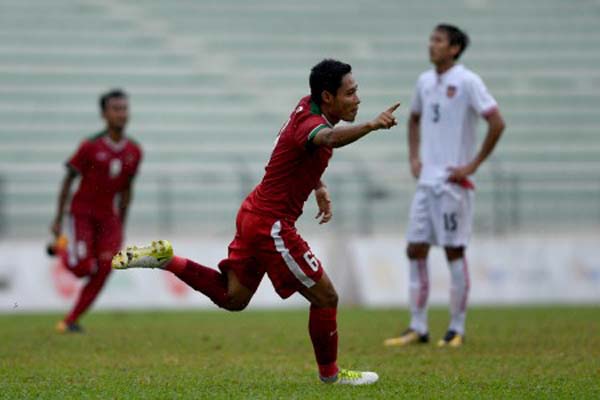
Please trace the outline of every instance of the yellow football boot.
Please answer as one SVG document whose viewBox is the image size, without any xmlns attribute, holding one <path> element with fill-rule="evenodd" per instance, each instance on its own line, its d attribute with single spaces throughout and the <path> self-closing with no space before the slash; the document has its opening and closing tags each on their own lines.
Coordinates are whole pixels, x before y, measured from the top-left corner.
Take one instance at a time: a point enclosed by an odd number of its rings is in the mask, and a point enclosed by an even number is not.
<svg viewBox="0 0 600 400">
<path fill-rule="evenodd" d="M 112 268 L 117 269 L 140 268 L 163 268 L 173 257 L 173 249 L 171 243 L 165 239 L 151 242 L 148 246 L 129 246 L 117 253 L 112 260 Z"/>
<path fill-rule="evenodd" d="M 407 328 L 399 337 L 389 338 L 384 341 L 384 346 L 391 347 L 403 347 L 412 344 L 425 343 L 429 342 L 429 333 L 421 334 L 411 328 Z"/>
</svg>

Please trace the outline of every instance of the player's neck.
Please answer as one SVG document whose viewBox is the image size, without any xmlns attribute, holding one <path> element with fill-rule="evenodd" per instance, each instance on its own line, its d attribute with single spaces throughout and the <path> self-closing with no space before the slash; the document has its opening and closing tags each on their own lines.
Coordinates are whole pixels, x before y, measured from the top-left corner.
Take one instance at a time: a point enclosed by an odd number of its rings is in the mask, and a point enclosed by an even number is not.
<svg viewBox="0 0 600 400">
<path fill-rule="evenodd" d="M 442 75 L 454 66 L 455 66 L 455 61 L 453 60 L 449 60 L 445 61 L 435 65 L 435 68 L 438 75 Z"/>
<path fill-rule="evenodd" d="M 123 138 L 124 135 L 122 130 L 117 130 L 109 128 L 107 128 L 107 135 L 112 141 L 116 143 L 120 142 Z"/>
<path fill-rule="evenodd" d="M 327 121 L 328 122 L 332 125 L 336 125 L 340 120 L 340 118 L 334 116 L 327 110 L 323 108 L 321 108 L 321 111 L 322 113 L 325 117 Z"/>
</svg>

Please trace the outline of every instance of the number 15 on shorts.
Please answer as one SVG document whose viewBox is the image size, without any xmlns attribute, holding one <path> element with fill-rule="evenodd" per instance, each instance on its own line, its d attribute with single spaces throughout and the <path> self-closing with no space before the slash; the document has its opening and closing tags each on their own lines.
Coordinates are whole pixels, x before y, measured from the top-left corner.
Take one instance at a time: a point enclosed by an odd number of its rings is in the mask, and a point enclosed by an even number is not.
<svg viewBox="0 0 600 400">
<path fill-rule="evenodd" d="M 447 231 L 452 232 L 456 231 L 457 227 L 457 214 L 455 213 L 445 213 L 443 214 L 444 222 L 444 229 Z"/>
</svg>

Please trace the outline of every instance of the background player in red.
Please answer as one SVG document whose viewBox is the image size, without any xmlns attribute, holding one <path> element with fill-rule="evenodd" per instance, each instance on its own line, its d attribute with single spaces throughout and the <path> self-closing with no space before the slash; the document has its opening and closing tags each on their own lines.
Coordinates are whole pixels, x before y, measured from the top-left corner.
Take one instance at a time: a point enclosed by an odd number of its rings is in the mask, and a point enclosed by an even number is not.
<svg viewBox="0 0 600 400">
<path fill-rule="evenodd" d="M 159 241 L 145 247 L 130 247 L 114 256 L 113 267 L 119 269 L 139 267 L 168 269 L 190 286 L 206 295 L 218 306 L 234 312 L 246 308 L 266 272 L 279 296 L 285 299 L 297 291 L 310 302 L 309 333 L 312 341 L 321 380 L 325 382 L 357 385 L 373 383 L 378 379 L 377 373 L 342 370 L 337 367 L 337 347 L 338 341 L 336 317 L 338 298 L 335 288 L 308 245 L 296 231 L 295 222 L 302 213 L 303 206 L 310 193 L 314 191 L 319 210 L 320 223 L 327 223 L 333 215 L 327 188 L 320 179 L 333 153 L 333 148 L 345 146 L 373 131 L 392 128 L 397 123 L 393 113 L 400 104 L 395 104 L 372 121 L 360 124 L 334 127 L 340 120 L 352 122 L 356 117 L 360 102 L 350 65 L 334 60 L 324 60 L 312 69 L 310 77 L 311 95 L 301 99 L 280 131 L 262 181 L 248 196 L 242 204 L 236 219 L 236 235 L 229 247 L 229 257 L 219 263 L 220 272 L 183 258 L 173 256 L 173 250 L 169 241 Z"/>
<path fill-rule="evenodd" d="M 77 320 L 91 305 L 103 287 L 111 270 L 111 258 L 119 249 L 122 243 L 124 225 L 132 194 L 132 183 L 142 157 L 142 151 L 134 141 L 125 137 L 125 128 L 128 121 L 128 96 L 123 90 L 113 90 L 100 96 L 100 107 L 102 116 L 106 123 L 105 130 L 83 141 L 75 153 L 66 163 L 67 171 L 63 181 L 58 201 L 57 213 L 50 229 L 58 240 L 63 230 L 63 215 L 69 196 L 71 187 L 76 177 L 81 177 L 79 186 L 72 199 L 69 213 L 65 221 L 66 249 L 58 245 L 49 250 L 60 256 L 68 270 L 78 277 L 88 277 L 88 281 L 81 291 L 73 308 L 57 326 L 59 332 L 77 332 L 82 330 Z M 115 196 L 119 199 L 115 208 Z"/>
</svg>

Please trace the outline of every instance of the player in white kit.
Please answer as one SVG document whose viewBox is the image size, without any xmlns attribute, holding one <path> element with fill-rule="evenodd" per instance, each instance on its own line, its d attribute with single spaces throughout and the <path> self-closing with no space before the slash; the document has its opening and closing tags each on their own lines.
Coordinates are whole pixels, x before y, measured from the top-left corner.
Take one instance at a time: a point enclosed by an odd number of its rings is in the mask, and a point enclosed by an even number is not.
<svg viewBox="0 0 600 400">
<path fill-rule="evenodd" d="M 409 277 L 409 297 L 411 316 L 410 327 L 399 336 L 385 341 L 386 346 L 402 346 L 414 343 L 425 343 L 429 341 L 427 314 L 427 300 L 429 292 L 427 258 L 430 245 L 444 246 L 451 276 L 450 299 L 451 321 L 446 335 L 438 342 L 439 346 L 460 347 L 464 341 L 467 297 L 470 284 L 465 249 L 468 244 L 472 226 L 474 186 L 470 178 L 493 150 L 505 126 L 496 102 L 478 75 L 456 62 L 470 42 L 468 36 L 453 25 L 440 24 L 432 32 L 429 43 L 430 60 L 435 67 L 420 75 L 413 98 L 408 126 L 409 153 L 411 173 L 418 181 L 416 192 L 411 206 L 407 236 L 408 245 L 407 252 L 410 268 Z M 476 151 L 476 125 L 481 116 L 488 122 L 487 135 L 479 151 Z"/>
</svg>

